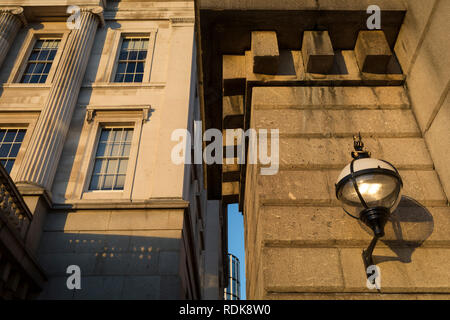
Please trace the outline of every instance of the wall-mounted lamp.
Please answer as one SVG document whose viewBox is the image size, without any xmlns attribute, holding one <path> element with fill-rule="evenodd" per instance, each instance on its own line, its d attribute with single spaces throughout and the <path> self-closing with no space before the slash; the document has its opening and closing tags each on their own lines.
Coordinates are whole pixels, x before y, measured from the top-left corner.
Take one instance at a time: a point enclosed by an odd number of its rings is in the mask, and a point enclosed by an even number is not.
<svg viewBox="0 0 450 320">
<path fill-rule="evenodd" d="M 384 228 L 388 219 L 390 214 L 396 209 L 400 201 L 403 184 L 402 180 L 396 168 L 387 161 L 374 159 L 370 158 L 370 152 L 364 150 L 364 144 L 359 133 L 359 136 L 354 136 L 354 147 L 355 151 L 352 154 L 353 159 L 351 163 L 346 166 L 339 175 L 336 185 L 336 197 L 341 203 L 345 212 L 352 217 L 360 220 L 365 224 L 374 232 L 374 236 L 369 246 L 362 254 L 366 270 L 369 266 L 374 264 L 372 256 L 373 251 L 379 238 L 384 237 Z"/>
</svg>

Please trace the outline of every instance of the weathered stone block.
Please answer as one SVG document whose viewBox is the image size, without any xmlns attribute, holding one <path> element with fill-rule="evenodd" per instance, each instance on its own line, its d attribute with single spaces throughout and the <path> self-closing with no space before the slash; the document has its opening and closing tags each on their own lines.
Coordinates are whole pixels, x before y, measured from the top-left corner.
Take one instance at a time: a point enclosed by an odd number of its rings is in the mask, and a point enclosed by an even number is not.
<svg viewBox="0 0 450 320">
<path fill-rule="evenodd" d="M 363 227 L 359 222 L 352 219 L 346 214 L 341 207 L 279 206 L 265 206 L 260 209 L 260 213 L 264 218 L 260 220 L 262 225 L 261 230 L 265 244 L 281 246 L 301 245 L 332 246 L 337 245 L 348 246 L 367 245 L 372 237 L 371 231 Z M 395 244 L 407 246 L 442 246 L 450 244 L 450 235 L 448 231 L 450 224 L 450 207 L 430 207 L 410 206 L 411 202 L 404 199 L 400 204 L 399 208 L 394 212 L 385 227 L 385 235 L 381 240 L 378 247 Z M 397 230 L 402 230 L 400 235 Z"/>
<path fill-rule="evenodd" d="M 237 95 L 241 95 L 245 93 L 246 73 L 245 56 L 231 55 L 224 55 L 222 68 L 223 68 L 222 74 L 223 78 L 223 95 L 226 96 Z"/>
<path fill-rule="evenodd" d="M 251 49 L 253 58 L 253 72 L 263 74 L 276 74 L 278 70 L 279 64 L 279 53 L 277 37 L 276 32 L 272 31 L 252 31 Z"/>
<path fill-rule="evenodd" d="M 258 179 L 258 191 L 261 201 L 265 204 L 273 204 L 324 205 L 339 205 L 336 199 L 335 192 L 335 182 L 341 170 L 281 170 L 277 175 L 269 176 L 260 176 Z M 446 205 L 447 199 L 442 190 L 439 180 L 435 171 L 429 170 L 400 170 L 400 174 L 403 180 L 404 185 L 403 194 L 411 197 L 425 206 L 441 206 Z"/>
<path fill-rule="evenodd" d="M 388 65 L 392 57 L 392 53 L 383 31 L 377 31 L 360 31 L 358 37 L 355 48 L 355 53 L 359 67 L 362 72 L 373 73 L 386 73 Z"/>
<path fill-rule="evenodd" d="M 450 79 L 450 41 L 441 41 L 446 35 L 450 27 L 450 21 L 444 12 L 449 12 L 450 8 L 450 1 L 440 1 L 436 3 L 434 10 L 435 14 L 430 19 L 428 30 L 418 51 L 413 53 L 417 56 L 408 76 L 408 87 L 411 99 L 413 109 L 420 127 L 424 133 L 428 130 L 446 97 L 448 90 L 448 86 Z"/>
<path fill-rule="evenodd" d="M 318 292 L 336 291 L 341 292 L 344 287 L 344 282 L 339 259 L 339 251 L 335 248 L 325 248 L 321 249 L 315 248 L 264 248 L 262 260 L 264 271 L 264 286 L 267 291 L 286 292 L 309 292 L 313 291 Z"/>
<path fill-rule="evenodd" d="M 256 109 L 283 109 L 287 108 L 308 109 L 318 108 L 333 109 L 388 109 L 409 108 L 410 104 L 406 93 L 404 87 L 254 87 L 252 97 L 252 107 Z"/>
<path fill-rule="evenodd" d="M 224 182 L 226 183 L 222 183 L 222 194 L 223 196 L 238 195 L 240 190 L 240 187 L 239 182 Z"/>
<path fill-rule="evenodd" d="M 256 128 L 273 129 L 279 129 L 281 135 L 293 135 L 301 137 L 348 137 L 352 136 L 357 132 L 361 132 L 362 136 L 383 137 L 420 137 L 421 134 L 411 110 L 322 110 L 318 109 L 314 110 L 289 109 L 279 110 L 264 110 L 254 109 L 252 115 Z M 290 118 L 293 121 L 285 121 Z"/>
<path fill-rule="evenodd" d="M 437 171 L 448 199 L 450 199 L 450 162 L 449 158 L 450 152 L 450 94 L 448 94 L 446 99 L 429 130 L 425 135 L 425 139 L 429 148 L 431 156 L 434 162 Z"/>
<path fill-rule="evenodd" d="M 448 262 L 450 259 L 450 250 L 445 248 L 419 248 L 413 251 L 410 262 L 402 262 L 403 256 L 410 255 L 410 248 L 398 248 L 394 251 L 389 248 L 376 248 L 374 252 L 374 261 L 380 269 L 381 273 L 381 292 L 416 292 L 420 293 L 424 292 L 431 293 L 443 292 L 448 293 L 450 290 L 450 272 L 448 266 Z M 361 249 L 344 248 L 340 250 L 342 266 L 342 271 L 345 281 L 345 291 L 358 292 L 364 291 L 371 292 L 366 286 L 366 281 L 365 268 L 361 256 Z"/>
<path fill-rule="evenodd" d="M 321 73 L 325 74 L 329 72 L 333 65 L 334 59 L 334 52 L 332 44 L 329 35 L 328 31 L 305 31 L 303 36 L 302 51 L 303 61 L 305 66 L 306 72 L 311 73 Z"/>
<path fill-rule="evenodd" d="M 281 137 L 279 142 L 280 168 L 300 168 L 304 169 L 313 168 L 333 168 L 340 169 L 345 167 L 351 160 L 350 154 L 353 150 L 353 142 L 352 138 L 319 139 L 313 138 L 308 139 L 291 137 L 285 138 Z M 419 138 L 382 138 L 378 139 L 368 138 L 364 140 L 366 148 L 372 153 L 373 157 L 387 160 L 392 163 L 399 169 L 433 169 L 433 163 L 429 155 L 427 148 L 423 139 Z M 410 156 L 405 157 L 406 153 Z"/>
<path fill-rule="evenodd" d="M 230 129 L 243 128 L 244 124 L 244 100 L 242 94 L 237 96 L 224 96 L 222 105 L 223 109 L 223 129 Z"/>
</svg>

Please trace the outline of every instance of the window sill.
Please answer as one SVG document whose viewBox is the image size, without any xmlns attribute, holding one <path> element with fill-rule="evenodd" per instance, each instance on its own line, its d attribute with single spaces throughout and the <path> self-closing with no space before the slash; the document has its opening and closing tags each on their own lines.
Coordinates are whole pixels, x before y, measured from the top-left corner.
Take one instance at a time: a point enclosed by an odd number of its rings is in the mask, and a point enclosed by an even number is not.
<svg viewBox="0 0 450 320">
<path fill-rule="evenodd" d="M 125 83 L 105 82 L 107 83 L 101 82 L 103 83 L 84 83 L 82 84 L 82 88 L 130 88 L 164 88 L 166 84 L 164 83 L 149 82 L 137 83 Z"/>
<path fill-rule="evenodd" d="M 74 201 L 67 201 L 63 203 L 54 203 L 52 207 L 54 209 L 62 209 L 60 210 L 69 209 L 128 209 L 132 208 L 139 209 L 156 208 L 154 209 L 163 208 L 179 208 L 183 209 L 189 207 L 189 202 L 182 199 L 176 198 L 157 198 L 159 199 L 136 200 L 122 199 L 124 200 L 118 199 L 106 201 L 89 199 L 85 199 Z"/>
<path fill-rule="evenodd" d="M 50 83 L 41 83 L 37 84 L 33 83 L 6 83 L 1 86 L 4 88 L 24 88 L 28 89 L 33 88 L 51 88 L 52 84 Z"/>
</svg>

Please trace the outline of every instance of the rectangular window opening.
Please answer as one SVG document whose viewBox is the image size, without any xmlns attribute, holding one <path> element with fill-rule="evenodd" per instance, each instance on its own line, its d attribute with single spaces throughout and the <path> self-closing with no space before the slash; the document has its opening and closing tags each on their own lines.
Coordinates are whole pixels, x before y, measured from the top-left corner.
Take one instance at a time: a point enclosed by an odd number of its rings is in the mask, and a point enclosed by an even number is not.
<svg viewBox="0 0 450 320">
<path fill-rule="evenodd" d="M 60 43 L 60 39 L 41 39 L 37 40 L 28 59 L 27 65 L 24 73 L 21 80 L 21 83 L 45 83 L 49 74 L 52 64 L 57 52 Z"/>
<path fill-rule="evenodd" d="M 126 171 L 128 164 L 133 132 L 133 128 L 108 128 L 104 127 L 101 132 L 97 148 L 94 165 L 89 190 L 124 190 Z"/>
<path fill-rule="evenodd" d="M 127 37 L 123 39 L 118 61 L 114 82 L 125 83 L 142 82 L 144 74 L 145 62 L 146 61 L 149 42 L 149 38 L 137 37 Z"/>
<path fill-rule="evenodd" d="M 8 129 L 0 128 L 0 162 L 9 174 L 10 174 L 14 164 L 18 153 L 26 133 L 26 129 Z"/>
</svg>

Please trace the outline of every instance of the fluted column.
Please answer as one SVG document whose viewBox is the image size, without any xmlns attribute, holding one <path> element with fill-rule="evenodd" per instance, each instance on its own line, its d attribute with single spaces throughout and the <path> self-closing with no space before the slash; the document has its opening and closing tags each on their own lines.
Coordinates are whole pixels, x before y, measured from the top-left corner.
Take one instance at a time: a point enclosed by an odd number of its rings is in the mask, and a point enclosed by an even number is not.
<svg viewBox="0 0 450 320">
<path fill-rule="evenodd" d="M 23 14 L 23 7 L 0 7 L 0 68 L 4 60 L 12 44 L 12 43 L 21 27 L 27 23 Z"/>
<path fill-rule="evenodd" d="M 79 29 L 73 29 L 69 35 L 63 52 L 47 99 L 39 118 L 15 180 L 17 184 L 25 183 L 35 185 L 50 191 L 55 173 L 60 157 L 76 103 L 93 44 L 98 24 L 103 21 L 102 13 L 103 9 L 99 7 L 81 9 L 81 23 Z"/>
</svg>

